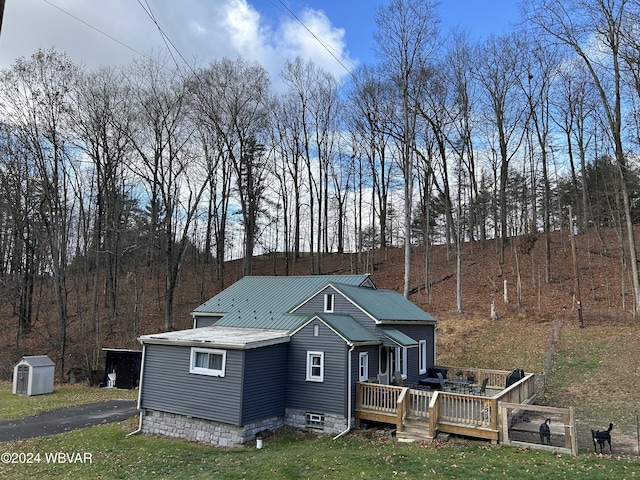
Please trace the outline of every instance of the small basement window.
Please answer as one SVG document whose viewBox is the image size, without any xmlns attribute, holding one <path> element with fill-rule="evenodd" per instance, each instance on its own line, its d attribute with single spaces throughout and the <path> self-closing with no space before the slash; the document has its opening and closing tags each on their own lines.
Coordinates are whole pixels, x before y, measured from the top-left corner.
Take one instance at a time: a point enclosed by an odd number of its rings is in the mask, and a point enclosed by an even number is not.
<svg viewBox="0 0 640 480">
<path fill-rule="evenodd" d="M 311 413 L 307 412 L 306 415 L 306 427 L 311 428 L 320 429 L 324 429 L 324 414 Z"/>
<path fill-rule="evenodd" d="M 226 351 L 222 350 L 218 350 L 198 348 L 192 348 L 191 352 L 190 373 L 220 377 L 225 377 L 226 355 Z"/>
</svg>

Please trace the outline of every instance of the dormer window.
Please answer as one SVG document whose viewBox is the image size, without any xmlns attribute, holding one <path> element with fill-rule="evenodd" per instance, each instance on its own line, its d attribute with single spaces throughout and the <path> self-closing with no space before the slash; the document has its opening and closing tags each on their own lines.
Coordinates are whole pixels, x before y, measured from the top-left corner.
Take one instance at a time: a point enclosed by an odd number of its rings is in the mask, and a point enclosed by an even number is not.
<svg viewBox="0 0 640 480">
<path fill-rule="evenodd" d="M 327 313 L 333 313 L 334 309 L 334 295 L 332 294 L 325 294 L 324 297 L 324 312 Z"/>
</svg>

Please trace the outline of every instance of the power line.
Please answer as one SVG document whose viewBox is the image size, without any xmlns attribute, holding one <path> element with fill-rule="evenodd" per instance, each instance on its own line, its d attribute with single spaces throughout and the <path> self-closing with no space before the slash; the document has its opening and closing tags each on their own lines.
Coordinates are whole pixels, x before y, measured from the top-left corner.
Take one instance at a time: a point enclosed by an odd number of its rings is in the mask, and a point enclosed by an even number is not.
<svg viewBox="0 0 640 480">
<path fill-rule="evenodd" d="M 279 2 L 296 21 L 324 48 L 345 70 L 348 74 L 353 75 L 352 71 L 348 68 L 346 66 L 342 61 L 323 40 L 314 33 L 300 18 L 285 4 L 283 0 L 278 0 Z"/>
<path fill-rule="evenodd" d="M 93 25 L 71 13 L 59 6 L 54 4 L 48 0 L 42 0 L 46 3 L 85 25 L 101 34 L 124 47 L 141 56 L 146 58 L 147 56 L 142 53 L 138 51 L 107 33 L 99 29 Z"/>
<path fill-rule="evenodd" d="M 285 11 L 301 25 L 344 69 L 349 75 L 353 75 L 352 71 L 347 67 L 341 59 L 342 55 L 331 47 L 305 24 L 290 8 L 283 0 L 278 0 L 278 3 L 284 7 Z M 193 71 L 191 66 L 165 32 L 156 19 L 147 0 L 142 3 L 142 0 L 138 0 L 138 2 L 145 12 L 153 22 L 158 30 L 177 68 L 180 69 L 179 64 L 173 53 L 173 49 L 177 53 L 184 63 Z M 95 26 L 48 0 L 42 0 L 46 3 L 104 36 L 144 58 L 149 57 Z M 268 1 L 277 8 L 276 4 L 272 0 Z M 6 0 L 0 0 L 2 6 Z M 345 59 L 351 63 L 349 59 Z"/>
<path fill-rule="evenodd" d="M 190 65 L 186 60 L 179 50 L 164 31 L 157 21 L 149 4 L 147 0 L 144 0 L 145 5 L 143 5 L 141 0 L 137 0 L 139 4 L 147 14 L 153 22 L 157 28 L 162 38 L 164 43 L 176 66 L 176 67 L 180 73 L 180 66 L 177 61 L 173 53 L 172 48 L 173 48 L 182 60 L 193 73 L 193 70 Z"/>
</svg>

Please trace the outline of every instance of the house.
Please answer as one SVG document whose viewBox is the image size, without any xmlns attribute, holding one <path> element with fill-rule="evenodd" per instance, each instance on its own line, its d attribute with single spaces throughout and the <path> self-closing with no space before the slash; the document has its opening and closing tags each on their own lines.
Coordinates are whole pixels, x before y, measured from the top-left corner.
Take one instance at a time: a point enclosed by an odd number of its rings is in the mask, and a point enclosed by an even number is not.
<svg viewBox="0 0 640 480">
<path fill-rule="evenodd" d="M 194 329 L 140 336 L 143 352 L 138 406 L 141 412 L 141 431 L 185 438 L 225 446 L 237 446 L 252 440 L 261 431 L 286 426 L 317 429 L 330 434 L 340 434 L 349 430 L 353 423 L 357 382 L 373 379 L 384 384 L 391 383 L 397 370 L 407 382 L 417 382 L 435 361 L 435 319 L 396 292 L 377 288 L 369 275 L 327 275 L 288 277 L 245 277 L 193 310 Z"/>
</svg>

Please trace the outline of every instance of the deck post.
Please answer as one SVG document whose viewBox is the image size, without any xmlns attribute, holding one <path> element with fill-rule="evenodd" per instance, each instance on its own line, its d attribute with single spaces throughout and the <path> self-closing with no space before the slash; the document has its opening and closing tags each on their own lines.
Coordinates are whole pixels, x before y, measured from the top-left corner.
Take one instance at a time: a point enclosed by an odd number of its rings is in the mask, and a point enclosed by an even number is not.
<svg viewBox="0 0 640 480">
<path fill-rule="evenodd" d="M 359 408 L 361 407 L 362 403 L 362 393 L 363 387 L 362 383 L 358 382 L 356 384 L 356 398 L 355 421 L 355 428 L 356 430 L 360 428 L 360 423 Z"/>
</svg>

